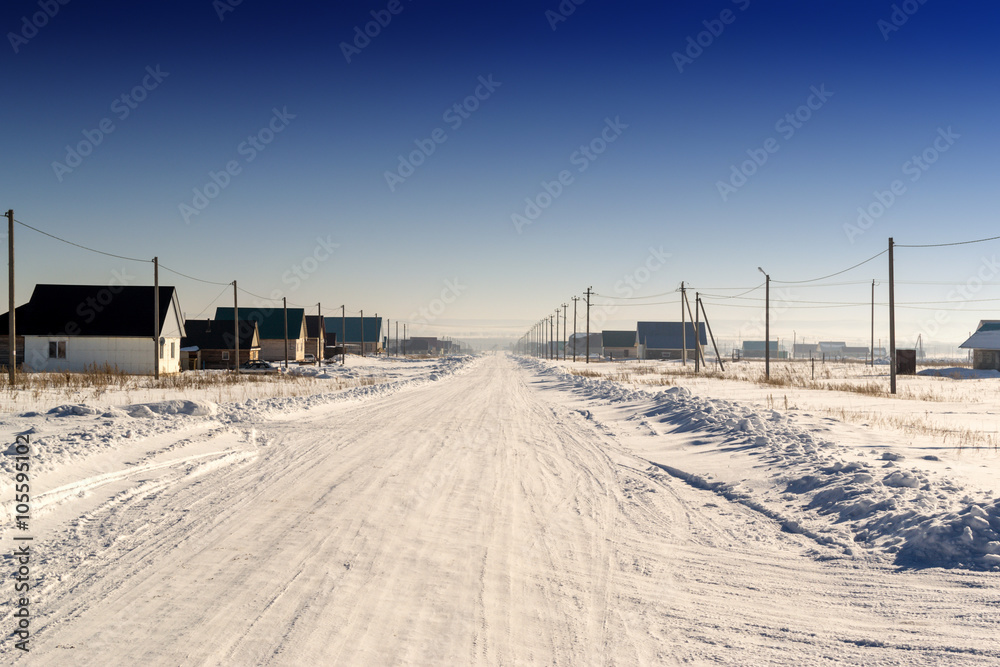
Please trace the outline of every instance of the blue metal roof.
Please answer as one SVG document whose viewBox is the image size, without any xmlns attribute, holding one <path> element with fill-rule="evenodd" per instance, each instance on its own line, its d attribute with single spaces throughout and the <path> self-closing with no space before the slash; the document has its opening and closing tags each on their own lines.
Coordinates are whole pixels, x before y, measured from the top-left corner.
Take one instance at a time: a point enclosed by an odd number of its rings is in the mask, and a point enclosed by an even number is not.
<svg viewBox="0 0 1000 667">
<path fill-rule="evenodd" d="M 360 344 L 362 331 L 361 324 L 361 317 L 351 317 L 343 318 L 334 315 L 325 317 L 325 331 L 329 334 L 335 334 L 337 343 L 343 342 Z M 382 317 L 364 317 L 364 341 L 368 343 L 381 342 L 380 335 L 382 328 Z M 344 325 L 346 319 L 346 337 L 344 331 Z"/>
<path fill-rule="evenodd" d="M 645 345 L 647 349 L 680 349 L 684 346 L 682 334 L 682 322 L 637 322 L 638 343 Z M 686 340 L 688 349 L 694 349 L 695 343 L 695 330 L 692 322 L 685 322 L 683 331 L 686 331 Z M 698 328 L 698 333 L 701 345 L 707 345 L 707 338 L 705 324 L 700 322 Z"/>
</svg>

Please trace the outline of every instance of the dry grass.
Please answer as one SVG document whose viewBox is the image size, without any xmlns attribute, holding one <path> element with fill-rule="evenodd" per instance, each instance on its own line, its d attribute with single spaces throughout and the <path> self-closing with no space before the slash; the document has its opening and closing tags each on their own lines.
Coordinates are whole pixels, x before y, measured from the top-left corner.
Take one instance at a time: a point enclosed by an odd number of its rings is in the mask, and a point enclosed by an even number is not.
<svg viewBox="0 0 1000 667">
<path fill-rule="evenodd" d="M 865 426 L 872 426 L 885 430 L 897 430 L 913 435 L 927 436 L 938 439 L 944 444 L 950 444 L 960 450 L 966 448 L 976 449 L 989 448 L 996 450 L 1000 447 L 1000 433 L 977 430 L 969 427 L 951 428 L 944 428 L 931 423 L 928 415 L 921 417 L 917 415 L 890 415 L 868 410 L 849 410 L 842 407 L 835 409 L 823 409 L 825 413 L 838 418 L 842 421 L 856 423 Z"/>
<path fill-rule="evenodd" d="M 291 374 L 240 374 L 224 371 L 197 371 L 163 375 L 159 379 L 149 376 L 128 374 L 108 366 L 92 368 L 82 373 L 58 372 L 36 373 L 19 373 L 15 384 L 11 385 L 6 374 L 0 375 L 0 398 L 6 399 L 9 408 L 16 409 L 19 405 L 27 408 L 54 401 L 71 402 L 96 401 L 114 396 L 116 403 L 130 404 L 136 401 L 151 401 L 198 395 L 220 403 L 254 397 L 288 397 L 339 391 L 348 388 L 378 384 L 385 379 L 377 376 L 325 379 Z"/>
</svg>

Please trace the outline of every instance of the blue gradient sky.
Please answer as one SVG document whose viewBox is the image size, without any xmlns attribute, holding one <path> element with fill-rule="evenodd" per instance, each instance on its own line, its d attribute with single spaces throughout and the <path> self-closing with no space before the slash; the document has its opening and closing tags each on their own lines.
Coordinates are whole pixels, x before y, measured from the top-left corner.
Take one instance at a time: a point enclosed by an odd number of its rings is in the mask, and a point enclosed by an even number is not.
<svg viewBox="0 0 1000 667">
<path fill-rule="evenodd" d="M 559 2 L 460 3 L 400 2 L 401 11 L 348 63 L 340 46 L 390 3 L 243 2 L 221 16 L 210 0 L 190 2 L 67 3 L 34 34 L 22 28 L 40 10 L 38 2 L 7 2 L 0 11 L 7 43 L 0 49 L 5 92 L 1 208 L 46 231 L 119 255 L 160 258 L 170 268 L 213 281 L 238 283 L 258 295 L 281 294 L 297 305 L 316 304 L 408 320 L 422 333 L 457 336 L 517 334 L 592 284 L 596 303 L 631 304 L 602 314 L 602 327 L 627 328 L 638 319 L 677 319 L 674 291 L 682 280 L 712 294 L 731 295 L 760 283 L 759 264 L 776 280 L 806 280 L 839 271 L 885 249 L 889 235 L 902 245 L 944 242 L 994 236 L 998 94 L 995 2 L 906 4 L 914 13 L 886 38 L 878 22 L 892 20 L 892 2 L 585 2 L 552 28 Z M 952 248 L 897 250 L 898 302 L 953 301 L 899 310 L 899 346 L 909 345 L 919 332 L 932 342 L 960 342 L 981 317 L 999 317 L 998 302 L 971 302 L 954 294 L 971 279 L 970 299 L 1000 298 L 991 260 L 1000 242 Z M 804 301 L 868 302 L 874 278 L 879 302 L 887 299 L 885 257 L 829 281 L 858 283 L 828 287 L 785 286 L 787 306 L 773 313 L 776 338 L 867 340 L 870 312 L 866 307 L 816 308 Z M 26 300 L 35 282 L 110 282 L 121 271 L 138 285 L 150 282 L 152 267 L 87 253 L 20 228 L 17 301 Z M 760 338 L 761 301 L 708 299 L 712 324 L 724 338 Z M 384 175 L 439 127 L 448 138 L 392 191 Z M 779 148 L 724 202 L 717 185 L 772 136 Z M 517 230 L 511 219 L 565 169 L 573 179 L 533 223 Z M 176 284 L 189 317 L 206 308 L 223 289 L 163 273 L 160 282 Z M 179 209 L 233 159 L 241 171 L 188 222 Z M 73 171 L 57 175 L 52 167 L 106 118 L 115 127 Z M 608 118 L 628 126 L 583 172 L 573 153 L 599 136 Z M 906 189 L 861 235 L 844 232 L 896 179 Z M 458 128 L 442 115 L 477 89 L 479 76 L 500 84 Z M 680 72 L 673 58 L 725 11 L 733 20 Z M 295 116 L 250 162 L 238 147 L 269 124 L 275 108 Z M 957 136 L 916 181 L 903 165 L 949 128 Z M 775 125 L 823 87 L 834 94 L 789 136 Z M 169 74 L 122 120 L 120 99 L 157 67 Z M 318 237 L 340 245 L 302 281 L 291 273 L 317 250 Z M 651 246 L 672 255 L 658 271 L 644 272 Z M 658 295 L 648 307 L 612 297 Z M 885 307 L 877 314 L 877 337 L 886 337 Z"/>
</svg>

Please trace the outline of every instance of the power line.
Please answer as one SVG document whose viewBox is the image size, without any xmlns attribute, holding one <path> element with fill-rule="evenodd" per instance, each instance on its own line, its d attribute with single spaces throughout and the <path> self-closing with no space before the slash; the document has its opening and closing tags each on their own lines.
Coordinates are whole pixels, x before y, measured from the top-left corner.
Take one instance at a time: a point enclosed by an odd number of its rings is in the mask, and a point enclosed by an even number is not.
<svg viewBox="0 0 1000 667">
<path fill-rule="evenodd" d="M 985 242 L 1000 239 L 1000 236 L 995 236 L 986 238 L 973 240 L 947 243 L 929 244 L 895 244 L 895 247 L 916 248 L 924 248 L 943 247 L 963 245 Z"/>
<path fill-rule="evenodd" d="M 112 257 L 129 261 L 142 262 L 151 262 L 151 259 L 140 259 L 116 254 L 94 249 L 65 239 L 44 231 L 15 219 L 16 223 L 43 235 L 75 247 L 106 256 Z"/>
<path fill-rule="evenodd" d="M 799 281 L 788 281 L 774 280 L 774 282 L 785 284 L 799 284 L 815 282 L 843 274 L 867 263 L 875 259 L 888 252 L 888 248 L 867 259 L 843 270 L 817 278 Z"/>
<path fill-rule="evenodd" d="M 662 302 L 626 304 L 614 303 L 592 303 L 592 307 L 613 307 L 617 308 L 624 307 L 640 307 L 647 306 L 670 305 L 675 305 L 681 302 L 678 300 L 676 301 L 670 301 Z"/>
<path fill-rule="evenodd" d="M 230 286 L 228 283 L 219 294 L 200 312 L 193 319 L 198 319 L 217 301 L 225 294 L 227 293 Z"/>
<path fill-rule="evenodd" d="M 231 281 L 226 283 L 201 279 L 183 273 L 165 266 L 162 262 L 158 264 L 160 268 L 175 274 L 194 281 L 208 284 L 229 286 L 233 285 Z"/>
</svg>

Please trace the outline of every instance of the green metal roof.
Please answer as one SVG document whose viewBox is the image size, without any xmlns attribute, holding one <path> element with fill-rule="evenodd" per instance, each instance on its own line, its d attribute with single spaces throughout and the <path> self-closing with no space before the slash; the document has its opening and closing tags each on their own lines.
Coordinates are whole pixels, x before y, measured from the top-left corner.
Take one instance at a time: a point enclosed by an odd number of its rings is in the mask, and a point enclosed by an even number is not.
<svg viewBox="0 0 1000 667">
<path fill-rule="evenodd" d="M 251 307 L 240 307 L 239 311 L 240 319 L 258 321 L 259 339 L 283 339 L 285 335 L 285 328 L 284 309 L 280 307 L 269 308 Z M 304 318 L 304 308 L 288 308 L 288 339 L 295 339 L 299 337 L 302 330 Z M 234 309 L 230 307 L 217 307 L 215 320 L 233 321 L 234 317 L 233 313 Z"/>
</svg>

